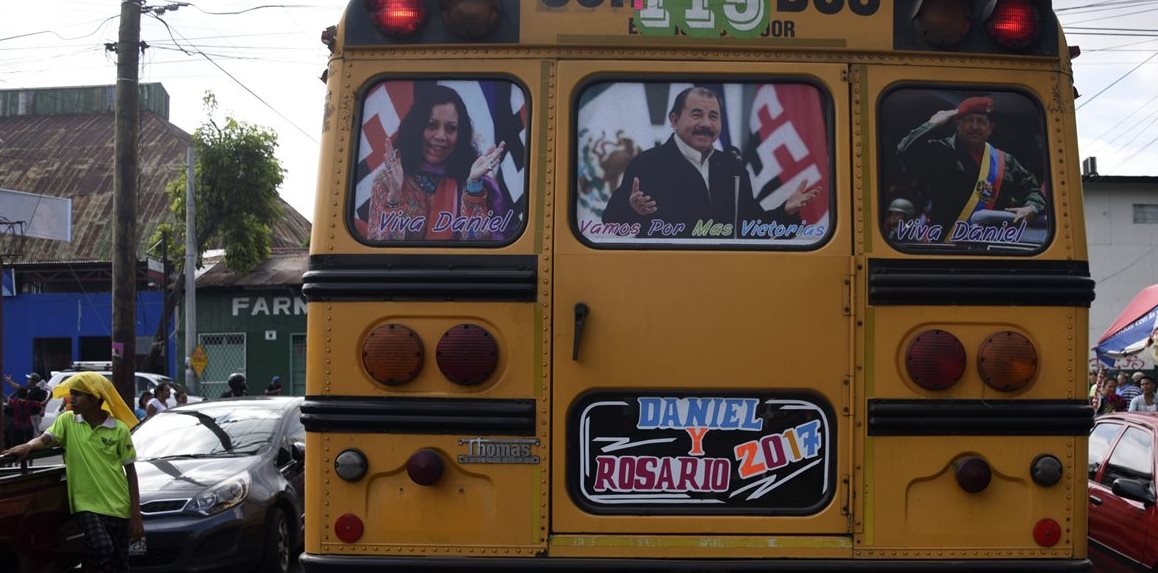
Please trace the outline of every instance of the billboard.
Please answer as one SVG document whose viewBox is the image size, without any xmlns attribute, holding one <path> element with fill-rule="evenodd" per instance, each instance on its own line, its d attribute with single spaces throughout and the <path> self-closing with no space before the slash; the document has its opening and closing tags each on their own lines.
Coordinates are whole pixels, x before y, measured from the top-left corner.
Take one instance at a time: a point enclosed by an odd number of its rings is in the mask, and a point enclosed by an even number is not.
<svg viewBox="0 0 1158 573">
<path fill-rule="evenodd" d="M 11 223 L 23 223 L 24 236 L 37 238 L 71 242 L 71 199 L 27 193 L 0 188 L 0 222 Z"/>
</svg>

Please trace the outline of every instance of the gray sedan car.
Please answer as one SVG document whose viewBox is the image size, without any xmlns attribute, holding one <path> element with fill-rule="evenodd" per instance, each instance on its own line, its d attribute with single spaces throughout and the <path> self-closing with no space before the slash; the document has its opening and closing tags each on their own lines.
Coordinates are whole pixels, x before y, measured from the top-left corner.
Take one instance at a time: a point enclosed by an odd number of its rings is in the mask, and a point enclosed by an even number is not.
<svg viewBox="0 0 1158 573">
<path fill-rule="evenodd" d="M 200 402 L 169 409 L 141 424 L 133 430 L 145 537 L 130 548 L 130 563 L 133 571 L 205 571 L 209 570 L 286 572 L 300 550 L 303 509 L 304 429 L 300 421 L 301 397 L 249 397 Z"/>
</svg>

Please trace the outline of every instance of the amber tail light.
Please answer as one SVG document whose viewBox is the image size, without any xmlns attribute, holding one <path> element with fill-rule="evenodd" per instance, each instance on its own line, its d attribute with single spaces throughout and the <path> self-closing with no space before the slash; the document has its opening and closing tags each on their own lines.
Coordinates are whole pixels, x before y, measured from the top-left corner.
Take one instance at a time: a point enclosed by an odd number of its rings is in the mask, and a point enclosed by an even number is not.
<svg viewBox="0 0 1158 573">
<path fill-rule="evenodd" d="M 993 334 L 982 343 L 978 352 L 977 367 L 982 380 L 992 388 L 1003 391 L 1014 391 L 1022 389 L 1034 379 L 1037 373 L 1038 361 L 1037 351 L 1032 342 L 1022 334 L 1010 331 L 1004 331 Z"/>
<path fill-rule="evenodd" d="M 362 344 L 362 360 L 364 366 L 373 379 L 380 383 L 388 385 L 401 385 L 414 380 L 421 372 L 425 358 L 423 344 L 419 336 L 411 329 L 403 325 L 391 323 L 378 326 L 367 335 Z"/>
<path fill-rule="evenodd" d="M 960 379 L 964 372 L 966 361 L 965 351 L 960 341 L 952 334 L 942 330 L 935 329 L 921 332 L 910 342 L 905 355 L 905 367 L 910 378 L 918 385 L 928 390 L 940 390 L 950 387 Z"/>
<path fill-rule="evenodd" d="M 442 16 L 447 27 L 458 36 L 468 40 L 477 40 L 483 38 L 495 29 L 500 20 L 501 12 L 498 0 L 442 0 Z"/>
<path fill-rule="evenodd" d="M 949 47 L 957 44 L 963 40 L 969 32 L 972 24 L 969 7 L 964 0 L 924 0 L 920 5 L 914 18 L 913 23 L 921 38 L 931 45 L 941 47 Z"/>
</svg>

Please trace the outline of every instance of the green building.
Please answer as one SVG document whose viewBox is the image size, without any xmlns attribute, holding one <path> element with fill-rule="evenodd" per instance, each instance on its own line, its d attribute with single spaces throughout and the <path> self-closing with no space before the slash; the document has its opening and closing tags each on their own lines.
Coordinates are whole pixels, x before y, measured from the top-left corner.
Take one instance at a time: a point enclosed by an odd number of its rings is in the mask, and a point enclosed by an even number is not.
<svg viewBox="0 0 1158 573">
<path fill-rule="evenodd" d="M 197 277 L 196 310 L 197 338 L 208 359 L 199 379 L 201 395 L 212 398 L 225 391 L 227 378 L 234 372 L 244 373 L 248 381 L 250 395 L 263 394 L 273 376 L 280 376 L 284 394 L 305 395 L 306 322 L 307 306 L 301 295 L 302 277 L 308 265 L 308 251 L 303 248 L 274 249 L 273 254 L 249 274 L 241 275 L 227 271 L 223 263 L 213 264 Z M 177 347 L 184 348 L 184 329 Z"/>
</svg>

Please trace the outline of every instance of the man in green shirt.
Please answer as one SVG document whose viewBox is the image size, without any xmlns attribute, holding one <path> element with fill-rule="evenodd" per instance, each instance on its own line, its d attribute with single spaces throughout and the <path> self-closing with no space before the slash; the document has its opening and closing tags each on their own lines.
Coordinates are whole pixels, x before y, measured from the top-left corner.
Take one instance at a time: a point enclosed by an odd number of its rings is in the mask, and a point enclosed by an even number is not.
<svg viewBox="0 0 1158 573">
<path fill-rule="evenodd" d="M 98 373 L 84 372 L 63 381 L 53 394 L 69 393 L 73 409 L 58 416 L 51 427 L 41 436 L 5 451 L 1 455 L 15 455 L 22 460 L 29 452 L 56 446 L 64 447 L 68 494 L 71 510 L 86 537 L 85 571 L 116 572 L 128 571 L 128 547 L 131 539 L 140 539 L 144 532 L 139 506 L 139 491 L 134 464 L 135 452 L 127 424 L 122 419 L 125 411 L 129 412 L 130 419 L 135 425 L 135 420 L 109 381 Z M 103 408 L 107 400 L 109 412 Z"/>
</svg>

